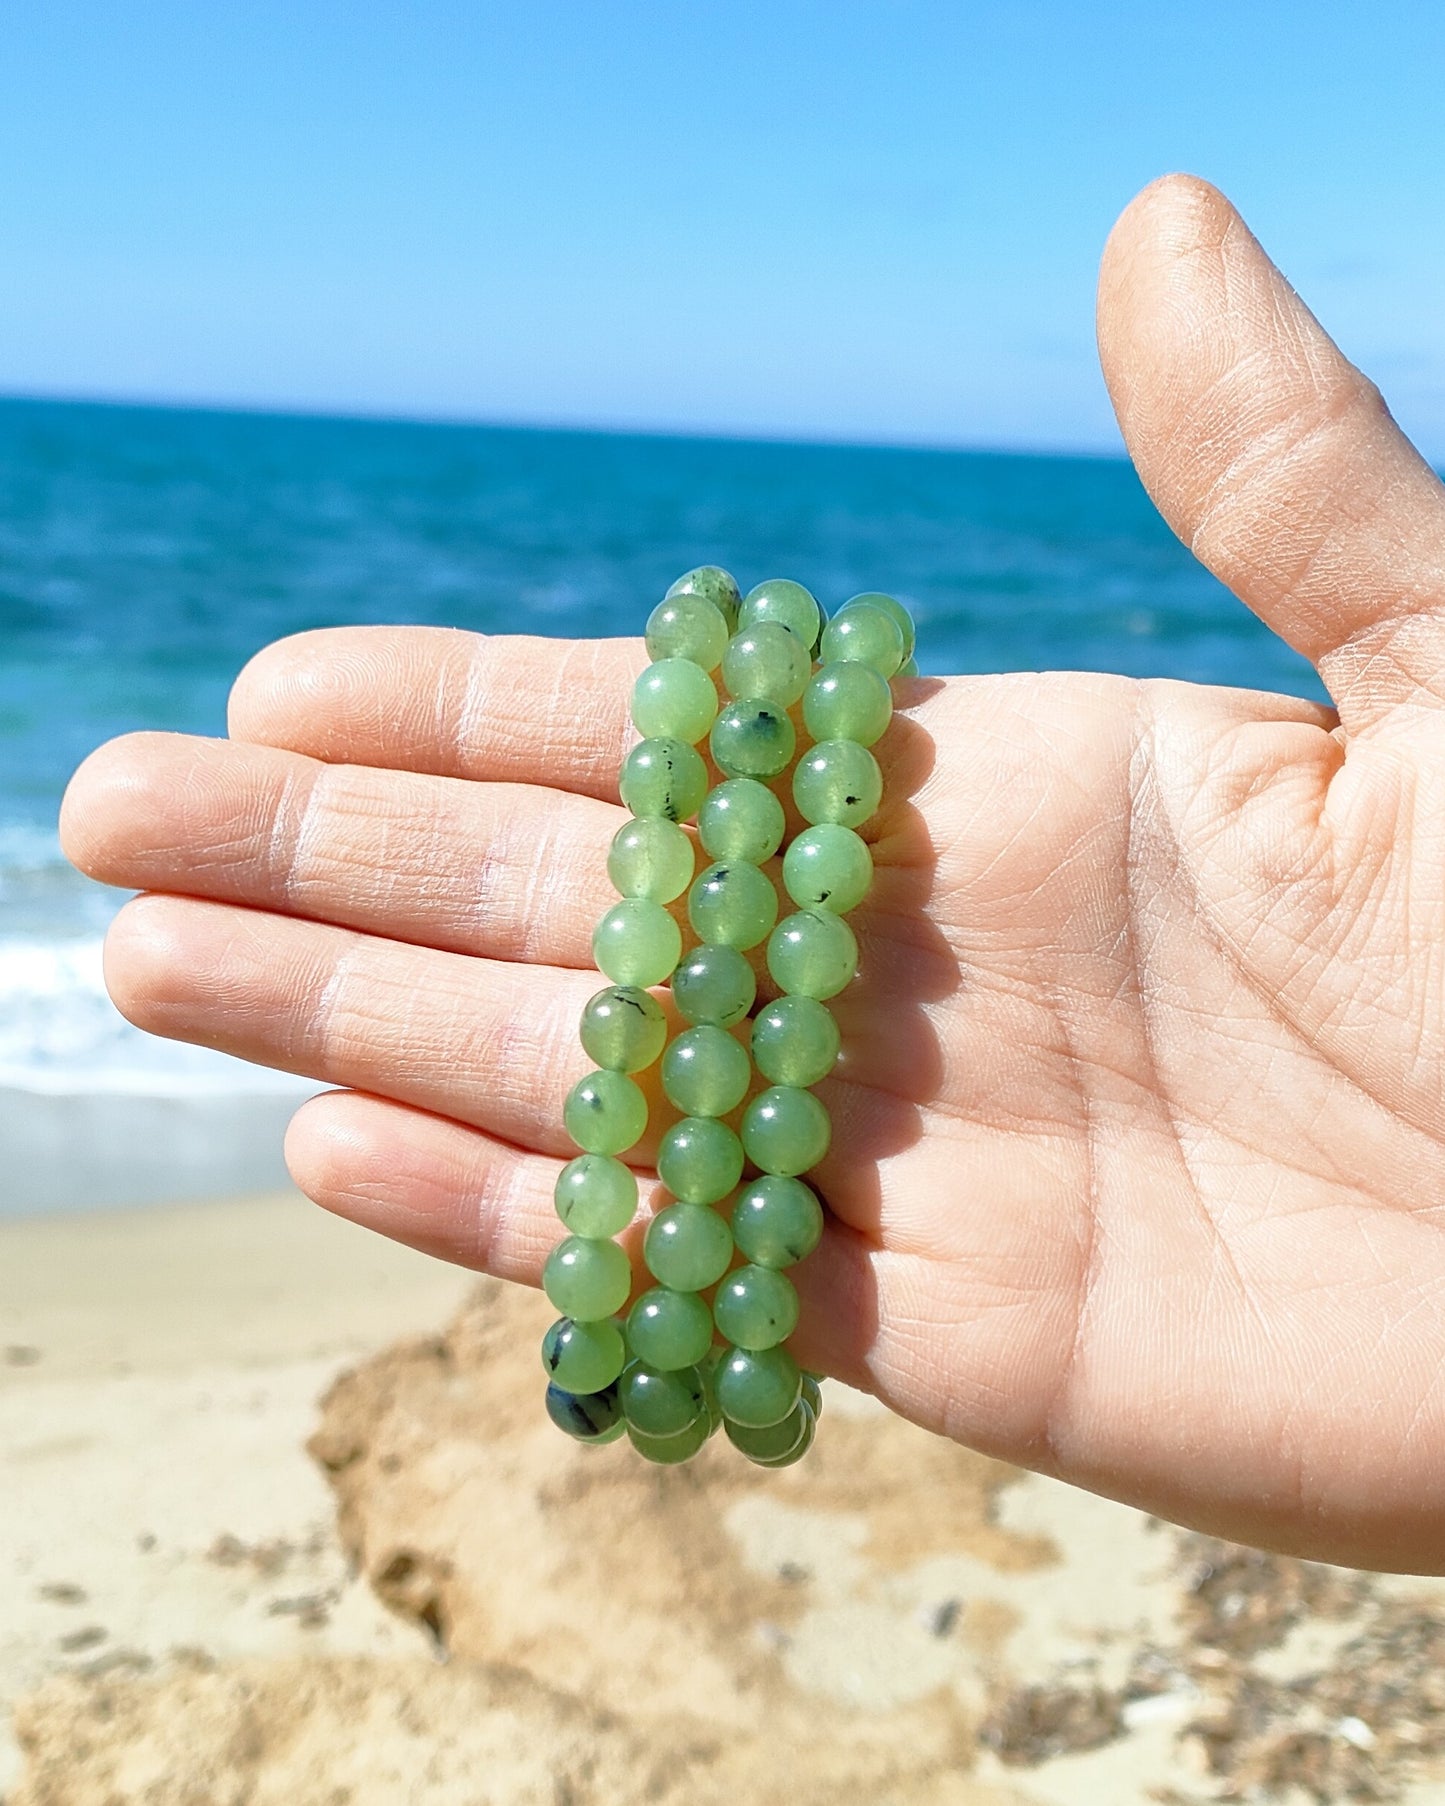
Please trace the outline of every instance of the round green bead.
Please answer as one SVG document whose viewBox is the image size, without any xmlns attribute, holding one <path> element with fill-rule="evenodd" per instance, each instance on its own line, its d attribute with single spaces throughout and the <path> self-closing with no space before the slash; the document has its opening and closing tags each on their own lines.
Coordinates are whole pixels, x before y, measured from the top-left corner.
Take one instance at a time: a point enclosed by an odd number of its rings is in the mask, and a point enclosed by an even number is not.
<svg viewBox="0 0 1445 1806">
<path fill-rule="evenodd" d="M 772 881 L 755 865 L 745 861 L 719 862 L 709 865 L 695 880 L 688 897 L 689 922 L 701 941 L 745 950 L 763 942 L 777 921 L 778 899 Z"/>
<path fill-rule="evenodd" d="M 661 1372 L 696 1366 L 705 1359 L 713 1344 L 712 1315 L 705 1300 L 695 1292 L 681 1292 L 660 1285 L 644 1293 L 633 1305 L 627 1321 L 626 1334 L 628 1348 L 640 1360 Z"/>
<path fill-rule="evenodd" d="M 841 738 L 870 748 L 888 727 L 892 712 L 892 696 L 887 680 L 869 665 L 858 662 L 840 662 L 823 665 L 811 679 L 803 699 L 803 718 L 808 733 L 815 742 Z"/>
<path fill-rule="evenodd" d="M 713 603 L 723 615 L 730 632 L 735 631 L 741 595 L 737 582 L 729 572 L 717 565 L 703 565 L 690 570 L 672 584 L 666 593 L 667 600 L 682 595 L 697 595 Z"/>
<path fill-rule="evenodd" d="M 630 1224 L 638 1206 L 638 1186 L 635 1174 L 615 1157 L 588 1153 L 574 1158 L 564 1166 L 553 1189 L 557 1215 L 573 1234 L 583 1237 L 606 1238 L 617 1235 Z"/>
<path fill-rule="evenodd" d="M 681 593 L 666 599 L 654 608 L 646 624 L 646 647 L 650 659 L 682 658 L 690 660 L 708 674 L 718 668 L 731 630 L 721 611 L 703 596 Z"/>
<path fill-rule="evenodd" d="M 681 955 L 682 933 L 676 921 L 661 904 L 645 898 L 626 898 L 611 907 L 600 920 L 593 934 L 592 948 L 595 964 L 616 985 L 643 987 L 664 983 L 671 975 Z"/>
<path fill-rule="evenodd" d="M 694 876 L 695 858 L 692 841 L 683 829 L 660 815 L 628 820 L 615 834 L 606 860 L 609 877 L 622 898 L 645 899 L 666 905 L 682 894 Z"/>
<path fill-rule="evenodd" d="M 628 1074 L 648 1068 L 661 1054 L 667 1038 L 666 1020 L 659 1005 L 647 991 L 635 986 L 610 986 L 596 993 L 583 1009 L 580 1025 L 580 1038 L 587 1055 L 600 1067 Z"/>
<path fill-rule="evenodd" d="M 736 948 L 706 943 L 689 952 L 678 964 L 672 978 L 672 993 L 680 1014 L 691 1024 L 708 1024 L 727 1028 L 745 1019 L 756 997 L 756 978 L 750 963 Z"/>
<path fill-rule="evenodd" d="M 743 1168 L 743 1146 L 734 1131 L 714 1117 L 686 1117 L 667 1130 L 660 1141 L 657 1164 L 660 1179 L 680 1202 L 712 1204 L 727 1196 L 737 1185 Z"/>
<path fill-rule="evenodd" d="M 543 1270 L 543 1289 L 557 1311 L 583 1324 L 613 1317 L 624 1307 L 631 1289 L 631 1266 L 625 1250 L 615 1241 L 570 1236 L 550 1253 Z"/>
<path fill-rule="evenodd" d="M 836 914 L 847 914 L 863 900 L 872 885 L 873 861 L 868 847 L 852 829 L 831 822 L 811 826 L 794 837 L 783 860 L 783 879 L 789 895 L 799 908 L 826 909 Z"/>
<path fill-rule="evenodd" d="M 751 1043 L 753 1061 L 764 1078 L 775 1084 L 805 1087 L 816 1084 L 834 1069 L 842 1040 L 832 1012 L 819 1000 L 800 994 L 783 995 L 759 1011 L 752 1024 Z"/>
<path fill-rule="evenodd" d="M 920 669 L 915 657 L 908 657 L 903 664 L 896 675 L 902 678 L 917 678 L 920 674 Z"/>
<path fill-rule="evenodd" d="M 672 1104 L 687 1116 L 723 1117 L 741 1102 L 751 1080 L 751 1065 L 747 1048 L 725 1030 L 712 1025 L 699 1025 L 680 1034 L 669 1045 L 663 1058 L 661 1077 L 664 1093 Z"/>
<path fill-rule="evenodd" d="M 724 687 L 732 698 L 764 698 L 786 709 L 800 699 L 809 681 L 813 665 L 808 646 L 779 622 L 763 620 L 740 630 L 730 640 L 721 662 Z"/>
<path fill-rule="evenodd" d="M 725 1433 L 736 1448 L 751 1460 L 760 1464 L 782 1460 L 792 1455 L 807 1437 L 812 1413 L 805 1399 L 801 1397 L 794 1409 L 778 1423 L 762 1428 L 749 1428 L 730 1422 L 725 1422 Z"/>
<path fill-rule="evenodd" d="M 809 824 L 836 823 L 855 829 L 868 821 L 877 810 L 882 798 L 882 774 L 871 751 L 851 740 L 837 739 L 817 743 L 799 759 L 793 778 L 793 795 L 800 813 Z"/>
<path fill-rule="evenodd" d="M 602 1444 L 615 1440 L 623 1433 L 624 1427 L 620 1398 L 615 1383 L 594 1394 L 573 1394 L 554 1384 L 549 1384 L 545 1394 L 546 1409 L 554 1425 L 576 1440 L 592 1444 Z"/>
<path fill-rule="evenodd" d="M 629 1426 L 626 1433 L 635 1450 L 646 1459 L 658 1465 L 677 1465 L 691 1459 L 705 1444 L 712 1432 L 712 1424 L 708 1413 L 704 1412 L 695 1424 L 679 1434 L 668 1437 L 651 1437 Z"/>
<path fill-rule="evenodd" d="M 548 1329 L 542 1343 L 543 1366 L 552 1382 L 567 1392 L 584 1394 L 597 1392 L 611 1385 L 623 1371 L 627 1355 L 622 1334 L 616 1323 L 610 1320 L 580 1323 L 563 1316 Z"/>
<path fill-rule="evenodd" d="M 626 755 L 619 778 L 620 799 L 635 817 L 661 817 L 674 823 L 686 820 L 696 813 L 709 789 L 706 766 L 698 751 L 682 739 L 666 736 L 642 740 Z"/>
<path fill-rule="evenodd" d="M 816 1419 L 821 1414 L 823 1401 L 818 1377 L 805 1371 L 802 1377 L 802 1402 L 808 1403 Z"/>
<path fill-rule="evenodd" d="M 634 1145 L 646 1129 L 648 1112 L 645 1097 L 634 1081 L 621 1073 L 603 1069 L 584 1076 L 572 1087 L 564 1105 L 564 1124 L 570 1137 L 588 1154 L 617 1155 Z"/>
<path fill-rule="evenodd" d="M 745 699 L 725 704 L 714 723 L 709 742 L 713 760 L 726 777 L 772 778 L 781 774 L 791 762 L 797 742 L 794 727 L 785 710 L 766 699 Z"/>
<path fill-rule="evenodd" d="M 864 604 L 853 604 L 839 611 L 823 630 L 821 652 L 825 662 L 859 661 L 870 665 L 886 679 L 896 673 L 906 657 L 902 632 L 891 616 L 883 610 Z"/>
<path fill-rule="evenodd" d="M 773 1086 L 758 1095 L 749 1105 L 742 1122 L 741 1139 L 747 1158 L 764 1173 L 790 1177 L 809 1170 L 824 1158 L 831 1140 L 831 1122 L 826 1108 L 812 1092 L 798 1087 Z"/>
<path fill-rule="evenodd" d="M 701 1376 L 695 1366 L 673 1370 L 660 1370 L 634 1360 L 623 1370 L 619 1390 L 624 1412 L 630 1427 L 647 1436 L 666 1437 L 681 1434 L 707 1415 L 707 1405 Z"/>
<path fill-rule="evenodd" d="M 644 1241 L 644 1259 L 649 1270 L 660 1285 L 679 1292 L 700 1292 L 715 1284 L 730 1265 L 733 1248 L 731 1232 L 725 1219 L 707 1205 L 683 1202 L 665 1208 L 649 1224 Z"/>
<path fill-rule="evenodd" d="M 727 1275 L 717 1288 L 713 1308 L 715 1324 L 722 1338 L 740 1348 L 752 1350 L 768 1349 L 788 1339 L 796 1328 L 799 1314 L 799 1299 L 791 1282 L 782 1273 L 765 1267 L 749 1265 Z"/>
<path fill-rule="evenodd" d="M 767 621 L 781 624 L 794 634 L 810 654 L 817 645 L 823 622 L 823 611 L 811 593 L 802 585 L 787 579 L 769 579 L 757 585 L 743 598 L 738 615 L 738 627 L 743 628 Z"/>
<path fill-rule="evenodd" d="M 797 1406 L 801 1392 L 801 1373 L 792 1355 L 781 1345 L 764 1350 L 728 1349 L 718 1369 L 715 1382 L 718 1401 L 726 1420 L 746 1428 L 765 1428 L 783 1421 Z"/>
<path fill-rule="evenodd" d="M 797 1177 L 765 1175 L 744 1186 L 733 1208 L 731 1221 L 736 1247 L 753 1266 L 782 1270 L 806 1258 L 817 1247 L 824 1229 L 824 1213 L 814 1191 Z"/>
<path fill-rule="evenodd" d="M 745 860 L 759 866 L 779 850 L 785 829 L 784 805 L 770 788 L 753 778 L 733 778 L 715 787 L 706 798 L 698 813 L 698 832 L 704 849 L 713 860 Z"/>
<path fill-rule="evenodd" d="M 676 737 L 692 745 L 706 736 L 718 711 L 717 691 L 709 674 L 689 659 L 669 658 L 654 662 L 635 680 L 631 705 L 632 720 L 640 733 L 647 737 Z"/>
<path fill-rule="evenodd" d="M 781 990 L 823 1002 L 840 992 L 855 974 L 858 961 L 857 941 L 847 921 L 826 911 L 799 911 L 784 918 L 773 931 L 766 950 L 769 972 Z"/>
<path fill-rule="evenodd" d="M 799 1408 L 803 1414 L 803 1433 L 794 1447 L 785 1454 L 769 1458 L 750 1457 L 756 1466 L 767 1469 L 780 1469 L 793 1465 L 804 1458 L 812 1445 L 816 1429 L 816 1416 L 801 1399 Z"/>
<path fill-rule="evenodd" d="M 873 607 L 889 615 L 898 627 L 903 642 L 905 659 L 912 656 L 915 648 L 916 630 L 913 618 L 903 604 L 890 595 L 880 592 L 864 592 L 848 599 L 839 614 L 856 605 Z"/>
</svg>

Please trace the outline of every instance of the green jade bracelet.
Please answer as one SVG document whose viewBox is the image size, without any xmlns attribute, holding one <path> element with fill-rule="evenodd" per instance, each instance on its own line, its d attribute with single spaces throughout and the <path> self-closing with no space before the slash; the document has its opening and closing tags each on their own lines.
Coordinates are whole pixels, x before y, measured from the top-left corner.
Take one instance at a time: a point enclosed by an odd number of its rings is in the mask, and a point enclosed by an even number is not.
<svg viewBox="0 0 1445 1806">
<path fill-rule="evenodd" d="M 881 803 L 882 779 L 870 749 L 892 717 L 889 676 L 913 673 L 913 621 L 891 596 L 856 596 L 830 620 L 801 584 L 771 579 L 743 597 L 728 572 L 705 565 L 677 580 L 646 625 L 650 664 L 633 687 L 632 718 L 643 740 L 626 756 L 619 789 L 633 817 L 613 839 L 607 870 L 621 898 L 597 925 L 593 955 L 610 984 L 584 1007 L 580 1039 L 597 1068 L 572 1088 L 563 1116 L 581 1153 L 558 1176 L 555 1206 L 569 1233 L 544 1268 L 546 1294 L 563 1314 L 543 1339 L 548 1414 L 569 1436 L 594 1444 L 628 1436 L 641 1455 L 664 1465 L 688 1460 L 718 1428 L 755 1464 L 782 1468 L 802 1458 L 813 1440 L 822 1394 L 785 1346 L 798 1321 L 798 1296 L 783 1270 L 810 1254 L 823 1233 L 824 1209 L 803 1177 L 828 1151 L 828 1112 L 810 1089 L 833 1068 L 841 1038 L 827 1004 L 854 976 L 857 944 L 843 917 L 868 894 L 872 857 L 858 833 Z M 634 1076 L 661 1058 L 661 1090 L 682 1116 L 660 1139 L 657 1174 L 672 1198 L 650 1221 L 642 1250 L 653 1284 L 620 1318 L 633 1287 L 630 1260 L 615 1239 L 632 1221 L 639 1197 L 634 1173 L 620 1158 L 646 1131 L 647 1102 Z M 779 923 L 777 891 L 766 867 L 782 847 L 786 814 L 773 787 L 794 762 L 796 705 L 811 743 L 791 776 L 795 805 L 808 826 L 785 849 L 781 879 L 795 911 Z M 766 945 L 767 967 L 781 994 L 750 1021 L 751 1052 L 739 1035 L 756 1001 L 756 975 L 747 954 Z M 668 982 L 684 1029 L 668 1043 L 666 1018 L 650 989 Z M 685 952 L 670 905 L 684 894 L 696 945 Z M 698 744 L 705 739 L 723 781 L 710 790 Z M 693 841 L 680 825 L 694 816 L 707 867 L 696 873 Z M 751 1095 L 754 1065 L 767 1087 Z M 728 694 L 720 708 L 714 673 Z"/>
</svg>

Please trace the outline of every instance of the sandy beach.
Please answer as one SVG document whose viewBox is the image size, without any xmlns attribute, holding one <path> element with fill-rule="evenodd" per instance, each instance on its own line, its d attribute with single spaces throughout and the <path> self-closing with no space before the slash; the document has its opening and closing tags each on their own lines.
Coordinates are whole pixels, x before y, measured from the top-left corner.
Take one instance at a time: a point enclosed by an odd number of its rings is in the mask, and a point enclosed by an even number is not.
<svg viewBox="0 0 1445 1806">
<path fill-rule="evenodd" d="M 0 1641 L 0 1794 L 8 1806 L 176 1806 L 193 1801 L 328 1806 L 774 1801 L 863 1800 L 944 1806 L 1078 1806 L 1228 1800 L 1440 1800 L 1440 1583 L 1375 1579 L 1236 1551 L 951 1447 L 831 1384 L 818 1448 L 801 1468 L 764 1476 L 715 1444 L 689 1469 L 650 1470 L 621 1448 L 579 1451 L 552 1433 L 538 1410 L 534 1347 L 546 1301 L 440 1266 L 278 1194 L 225 1203 L 13 1224 L 0 1231 L 0 1547 L 5 1565 Z"/>
</svg>

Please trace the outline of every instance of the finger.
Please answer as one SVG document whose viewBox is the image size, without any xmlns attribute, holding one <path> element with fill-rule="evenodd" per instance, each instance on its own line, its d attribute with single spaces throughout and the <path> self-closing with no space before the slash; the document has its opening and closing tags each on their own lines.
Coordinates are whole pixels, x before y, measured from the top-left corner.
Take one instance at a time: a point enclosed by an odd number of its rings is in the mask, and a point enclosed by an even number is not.
<svg viewBox="0 0 1445 1806">
<path fill-rule="evenodd" d="M 606 874 L 606 850 L 624 811 L 591 798 L 519 784 L 473 784 L 427 775 L 327 763 L 292 752 L 226 741 L 152 733 L 125 736 L 93 753 L 72 780 L 62 812 L 62 838 L 69 857 L 93 878 L 128 889 L 178 892 L 312 917 L 386 936 L 494 958 L 570 966 L 591 965 L 590 926 L 616 898 Z"/>
<path fill-rule="evenodd" d="M 499 1277 L 538 1287 L 547 1255 L 565 1233 L 555 1214 L 553 1191 L 562 1160 L 519 1150 L 476 1130 L 384 1099 L 341 1091 L 312 1098 L 295 1114 L 286 1139 L 286 1160 L 297 1186 L 322 1207 L 424 1252 Z M 805 1366 L 871 1389 L 880 1318 L 872 1280 L 873 1254 L 860 1236 L 831 1220 L 818 1251 L 788 1273 L 798 1286 L 803 1312 L 790 1348 Z M 659 1186 L 643 1180 L 638 1217 L 620 1239 L 634 1261 L 634 1294 L 650 1287 L 641 1254 L 646 1224 L 667 1199 Z"/>
<path fill-rule="evenodd" d="M 1104 372 L 1130 453 L 1150 494 L 1183 541 L 1272 628 L 1316 664 L 1350 731 L 1368 728 L 1400 703 L 1445 698 L 1445 490 L 1392 420 L 1374 386 L 1340 353 L 1221 194 L 1198 179 L 1174 175 L 1150 186 L 1125 210 L 1106 245 L 1099 285 L 1098 332 Z"/>
<path fill-rule="evenodd" d="M 577 1038 L 580 1008 L 599 985 L 598 974 L 484 960 L 377 939 L 336 927 L 199 900 L 151 895 L 129 902 L 113 923 L 106 943 L 106 980 L 115 1002 L 128 1019 L 152 1033 L 216 1048 L 260 1064 L 391 1097 L 486 1129 L 521 1145 L 563 1155 L 573 1153 L 562 1128 L 562 1108 L 568 1089 L 590 1066 Z"/>
<path fill-rule="evenodd" d="M 348 762 L 472 779 L 535 783 L 616 802 L 620 763 L 633 737 L 629 716 L 631 687 L 647 656 L 637 640 L 551 640 L 527 636 L 491 636 L 427 627 L 349 627 L 311 631 L 277 642 L 256 655 L 238 676 L 230 699 L 229 730 L 233 738 L 292 749 L 330 763 Z"/>
<path fill-rule="evenodd" d="M 567 1090 L 591 1067 L 576 1033 L 582 1007 L 603 981 L 593 972 L 498 962 L 389 941 L 333 926 L 197 899 L 150 895 L 129 902 L 113 923 L 106 945 L 106 981 L 121 1013 L 148 1032 L 219 1049 L 246 1060 L 392 1099 L 469 1124 L 524 1147 L 567 1158 L 576 1152 L 562 1126 Z M 854 1014 L 846 1070 L 819 1087 L 834 1122 L 833 1146 L 816 1172 L 821 1191 L 844 1219 L 887 1237 L 891 1230 L 879 1203 L 879 1163 L 920 1134 L 917 1104 L 874 1088 L 883 1077 L 896 1081 L 897 1052 Z M 649 1129 L 628 1158 L 641 1165 L 653 1160 L 659 1135 L 679 1115 L 662 1097 L 657 1066 L 637 1076 L 649 1104 Z"/>
</svg>

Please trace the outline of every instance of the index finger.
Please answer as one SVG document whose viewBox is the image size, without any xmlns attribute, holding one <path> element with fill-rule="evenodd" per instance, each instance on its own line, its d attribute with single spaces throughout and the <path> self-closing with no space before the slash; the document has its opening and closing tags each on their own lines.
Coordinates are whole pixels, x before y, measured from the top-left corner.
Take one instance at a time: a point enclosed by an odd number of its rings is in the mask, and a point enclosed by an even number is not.
<svg viewBox="0 0 1445 1806">
<path fill-rule="evenodd" d="M 555 640 L 532 636 L 491 636 L 444 628 L 356 626 L 313 630 L 278 641 L 257 654 L 240 673 L 231 692 L 228 727 L 232 738 L 300 752 L 316 759 L 482 780 L 537 783 L 616 802 L 619 767 L 632 738 L 628 709 L 633 681 L 647 660 L 640 640 Z"/>
</svg>

